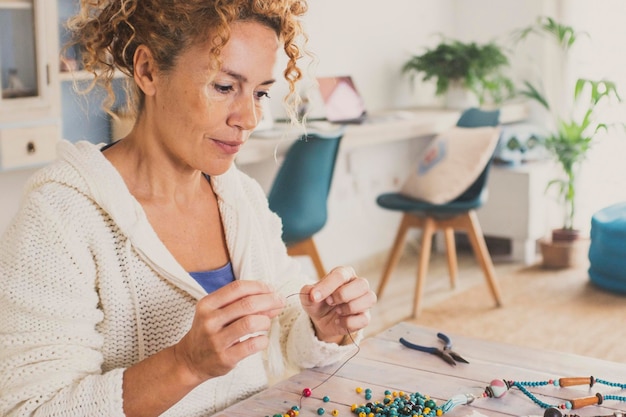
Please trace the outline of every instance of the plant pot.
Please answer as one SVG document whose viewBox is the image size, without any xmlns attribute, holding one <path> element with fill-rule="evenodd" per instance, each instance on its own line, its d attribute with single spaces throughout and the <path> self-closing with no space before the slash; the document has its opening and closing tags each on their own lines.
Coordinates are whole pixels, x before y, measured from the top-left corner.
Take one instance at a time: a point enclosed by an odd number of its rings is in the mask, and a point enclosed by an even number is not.
<svg viewBox="0 0 626 417">
<path fill-rule="evenodd" d="M 552 242 L 572 242 L 578 240 L 580 237 L 580 230 L 574 229 L 559 229 L 552 229 Z"/>
<path fill-rule="evenodd" d="M 544 239 L 539 240 L 540 248 L 542 256 L 542 267 L 549 269 L 562 269 L 576 267 L 586 265 L 590 240 L 578 237 L 576 240 L 568 241 L 556 241 Z"/>
<path fill-rule="evenodd" d="M 449 109 L 458 110 L 464 110 L 471 107 L 478 107 L 478 100 L 471 91 L 466 88 L 458 81 L 452 81 L 450 84 L 445 94 L 445 107 Z"/>
</svg>

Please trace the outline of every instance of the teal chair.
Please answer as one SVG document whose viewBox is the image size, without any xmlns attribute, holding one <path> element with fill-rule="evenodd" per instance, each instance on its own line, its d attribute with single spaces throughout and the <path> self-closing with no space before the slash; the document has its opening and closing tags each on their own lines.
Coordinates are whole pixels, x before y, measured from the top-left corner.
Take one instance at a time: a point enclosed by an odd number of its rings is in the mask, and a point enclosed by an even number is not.
<svg viewBox="0 0 626 417">
<path fill-rule="evenodd" d="M 327 202 L 333 175 L 340 142 L 343 136 L 343 130 L 327 134 L 317 133 L 311 133 L 294 142 L 288 150 L 272 184 L 268 197 L 270 209 L 279 215 L 283 224 L 283 232 L 282 237 L 290 256 L 309 256 L 313 262 L 317 273 L 320 278 L 325 276 L 326 272 L 312 237 L 323 228 L 327 221 Z"/>
<path fill-rule="evenodd" d="M 413 317 L 418 317 L 421 308 L 420 304 L 428 268 L 433 236 L 437 230 L 443 230 L 444 234 L 451 288 L 455 288 L 458 267 L 455 243 L 454 230 L 460 230 L 466 232 L 476 257 L 485 275 L 489 287 L 497 305 L 502 305 L 501 294 L 492 263 L 475 211 L 484 204 L 487 198 L 486 184 L 491 161 L 490 160 L 476 181 L 461 195 L 449 203 L 437 205 L 414 199 L 397 192 L 382 194 L 377 199 L 377 203 L 381 208 L 402 212 L 403 216 L 390 254 L 377 290 L 377 296 L 381 297 L 384 289 L 403 251 L 407 233 L 410 228 L 422 228 L 421 246 L 418 263 L 418 270 L 413 309 Z M 499 110 L 485 111 L 475 108 L 469 108 L 462 113 L 456 125 L 462 127 L 499 126 Z"/>
</svg>

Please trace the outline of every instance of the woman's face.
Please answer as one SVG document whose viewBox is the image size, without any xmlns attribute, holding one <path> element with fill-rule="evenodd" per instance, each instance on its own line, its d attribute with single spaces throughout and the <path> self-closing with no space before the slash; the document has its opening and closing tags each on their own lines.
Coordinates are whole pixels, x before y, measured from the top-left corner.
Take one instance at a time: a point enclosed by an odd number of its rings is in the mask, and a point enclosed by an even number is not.
<svg viewBox="0 0 626 417">
<path fill-rule="evenodd" d="M 153 111 L 156 138 L 170 160 L 182 169 L 189 168 L 211 175 L 223 174 L 232 164 L 236 155 L 262 117 L 262 101 L 268 99 L 268 91 L 274 82 L 273 74 L 279 43 L 276 35 L 271 29 L 257 22 L 237 22 L 232 25 L 230 39 L 222 51 L 222 67 L 214 77 L 211 73 L 210 66 L 209 47 L 205 45 L 195 46 L 181 54 L 172 70 L 159 76 L 156 82 Z"/>
</svg>

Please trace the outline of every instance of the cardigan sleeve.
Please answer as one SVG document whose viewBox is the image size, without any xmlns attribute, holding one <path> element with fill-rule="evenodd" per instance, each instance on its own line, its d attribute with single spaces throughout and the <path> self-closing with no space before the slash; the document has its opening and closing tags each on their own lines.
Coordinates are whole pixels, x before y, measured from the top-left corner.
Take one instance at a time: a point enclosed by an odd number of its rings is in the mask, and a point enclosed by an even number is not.
<svg viewBox="0 0 626 417">
<path fill-rule="evenodd" d="M 89 227 L 80 222 L 81 210 L 73 210 L 75 201 L 54 198 L 42 191 L 35 191 L 28 195 L 20 211 L 0 242 L 0 351 L 0 416 L 74 416 L 79 415 L 102 416 L 123 416 L 122 401 L 122 368 L 102 374 L 101 367 L 103 360 L 101 350 L 103 339 L 95 328 L 104 317 L 98 306 L 98 296 L 95 283 L 96 271 L 82 228 Z M 82 198 L 83 207 L 90 204 Z"/>
</svg>

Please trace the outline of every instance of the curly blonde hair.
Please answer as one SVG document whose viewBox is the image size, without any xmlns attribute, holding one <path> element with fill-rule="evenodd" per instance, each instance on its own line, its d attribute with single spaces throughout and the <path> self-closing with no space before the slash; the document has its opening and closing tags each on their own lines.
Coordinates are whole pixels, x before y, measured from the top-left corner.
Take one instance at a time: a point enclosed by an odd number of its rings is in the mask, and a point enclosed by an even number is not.
<svg viewBox="0 0 626 417">
<path fill-rule="evenodd" d="M 77 15 L 68 20 L 67 26 L 72 35 L 72 41 L 67 46 L 79 45 L 82 49 L 82 63 L 85 70 L 94 74 L 94 80 L 82 92 L 88 92 L 98 85 L 103 86 L 107 94 L 102 107 L 110 113 L 116 95 L 111 85 L 116 69 L 127 75 L 129 97 L 127 109 L 134 113 L 141 112 L 145 96 L 133 81 L 133 57 L 138 46 L 145 45 L 150 49 L 160 70 L 167 71 L 174 66 L 179 55 L 188 48 L 212 40 L 210 53 L 214 58 L 214 69 L 219 68 L 221 51 L 230 38 L 230 24 L 236 21 L 256 21 L 274 30 L 281 41 L 288 60 L 283 74 L 289 86 L 289 92 L 285 98 L 285 105 L 291 116 L 301 101 L 295 85 L 302 77 L 302 72 L 297 63 L 307 39 L 299 19 L 309 9 L 305 0 L 80 0 L 80 9 Z"/>
</svg>

